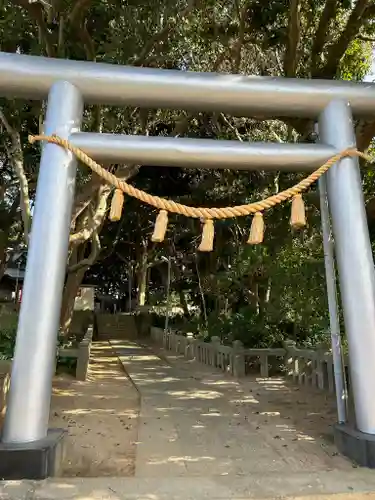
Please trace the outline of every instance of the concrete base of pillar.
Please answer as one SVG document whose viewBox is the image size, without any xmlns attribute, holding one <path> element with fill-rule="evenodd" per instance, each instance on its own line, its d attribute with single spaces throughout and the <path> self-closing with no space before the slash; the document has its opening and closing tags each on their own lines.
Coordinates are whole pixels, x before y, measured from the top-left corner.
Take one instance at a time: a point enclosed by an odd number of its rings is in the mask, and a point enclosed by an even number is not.
<svg viewBox="0 0 375 500">
<path fill-rule="evenodd" d="M 339 451 L 344 455 L 355 462 L 357 464 L 364 467 L 375 469 L 375 435 L 364 433 L 346 424 L 337 424 L 334 428 L 335 443 Z"/>
<path fill-rule="evenodd" d="M 0 480 L 11 480 L 30 479 L 39 480 L 54 476 L 59 476 L 61 471 L 64 455 L 64 439 L 65 431 L 61 429 L 50 429 L 46 438 L 35 442 L 20 444 L 11 444 L 0 442 Z"/>
</svg>

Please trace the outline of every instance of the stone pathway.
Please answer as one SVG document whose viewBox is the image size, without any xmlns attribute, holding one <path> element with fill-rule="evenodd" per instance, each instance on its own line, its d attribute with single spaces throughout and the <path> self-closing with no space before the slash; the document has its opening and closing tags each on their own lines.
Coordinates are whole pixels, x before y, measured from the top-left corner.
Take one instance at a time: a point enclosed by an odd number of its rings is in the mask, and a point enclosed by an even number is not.
<svg viewBox="0 0 375 500">
<path fill-rule="evenodd" d="M 375 475 L 373 471 L 354 468 L 350 462 L 335 453 L 333 446 L 316 435 L 297 428 L 287 417 L 276 410 L 273 404 L 267 405 L 267 395 L 274 403 L 278 399 L 268 395 L 277 390 L 277 381 L 267 385 L 248 379 L 241 383 L 220 373 L 213 373 L 207 368 L 179 358 L 174 358 L 165 353 L 156 353 L 145 347 L 129 342 L 113 341 L 112 344 L 141 395 L 140 423 L 137 441 L 135 476 L 130 478 L 57 479 L 36 483 L 28 481 L 5 483 L 0 487 L 0 499 L 120 499 L 139 500 L 264 499 L 288 499 L 300 500 L 307 494 L 309 500 L 375 500 Z"/>
<path fill-rule="evenodd" d="M 306 434 L 294 426 L 291 421 L 279 415 L 275 408 L 271 411 L 263 406 L 264 392 L 269 390 L 253 379 L 243 384 L 219 372 L 213 373 L 209 368 L 181 359 L 162 359 L 147 348 L 134 344 L 124 347 L 117 346 L 116 350 L 129 375 L 139 389 L 142 398 L 135 473 L 137 477 L 224 476 L 247 476 L 267 472 L 286 474 L 292 472 L 313 472 L 333 470 L 352 471 L 352 464 L 337 454 L 331 444 Z"/>
<path fill-rule="evenodd" d="M 324 473 L 289 473 L 284 477 L 279 474 L 259 474 L 240 478 L 220 477 L 205 478 L 201 477 L 137 478 L 83 478 L 42 481 L 38 483 L 29 481 L 0 483 L 0 500 L 7 500 L 265 500 L 375 500 L 375 480 L 371 471 L 358 471 L 349 473 L 348 476 L 333 471 Z"/>
</svg>

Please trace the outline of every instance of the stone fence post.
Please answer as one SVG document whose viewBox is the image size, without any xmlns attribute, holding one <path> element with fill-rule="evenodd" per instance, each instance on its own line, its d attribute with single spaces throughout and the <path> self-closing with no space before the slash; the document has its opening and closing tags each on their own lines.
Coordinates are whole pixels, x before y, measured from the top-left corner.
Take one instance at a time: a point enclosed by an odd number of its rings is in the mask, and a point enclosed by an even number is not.
<svg viewBox="0 0 375 500">
<path fill-rule="evenodd" d="M 217 336 L 213 336 L 212 338 L 211 336 L 211 341 L 213 354 L 213 358 L 211 361 L 211 363 L 213 367 L 217 367 L 218 365 L 218 356 L 219 348 L 221 344 L 221 341 L 219 337 Z"/>
<path fill-rule="evenodd" d="M 260 377 L 263 378 L 268 378 L 269 376 L 269 363 L 268 354 L 266 351 L 259 356 L 260 364 Z"/>
<path fill-rule="evenodd" d="M 237 340 L 232 343 L 232 372 L 233 376 L 240 378 L 245 376 L 245 362 L 244 347 L 242 341 Z"/>
<path fill-rule="evenodd" d="M 314 371 L 315 371 L 314 376 L 314 383 L 319 389 L 324 390 L 325 388 L 325 379 L 324 374 L 326 366 L 325 355 L 327 351 L 327 346 L 323 343 L 319 343 L 316 348 L 316 355 Z"/>
<path fill-rule="evenodd" d="M 186 339 L 185 356 L 188 359 L 194 359 L 195 357 L 195 351 L 194 349 L 195 345 L 195 341 L 194 336 L 192 332 L 188 332 L 186 335 Z"/>
<path fill-rule="evenodd" d="M 163 341 L 162 345 L 163 349 L 168 350 L 169 350 L 169 335 L 168 331 L 164 330 L 163 333 Z"/>
<path fill-rule="evenodd" d="M 285 340 L 283 344 L 286 352 L 285 354 L 284 363 L 286 369 L 286 373 L 287 377 L 291 377 L 294 379 L 295 375 L 296 377 L 296 372 L 298 372 L 298 360 L 296 360 L 294 355 L 293 354 L 293 350 L 295 349 L 296 345 L 295 341 L 289 340 Z"/>
<path fill-rule="evenodd" d="M 87 378 L 90 356 L 92 339 L 93 333 L 93 326 L 89 326 L 85 335 L 84 339 L 79 343 L 77 360 L 76 375 L 77 380 L 85 381 Z"/>
</svg>

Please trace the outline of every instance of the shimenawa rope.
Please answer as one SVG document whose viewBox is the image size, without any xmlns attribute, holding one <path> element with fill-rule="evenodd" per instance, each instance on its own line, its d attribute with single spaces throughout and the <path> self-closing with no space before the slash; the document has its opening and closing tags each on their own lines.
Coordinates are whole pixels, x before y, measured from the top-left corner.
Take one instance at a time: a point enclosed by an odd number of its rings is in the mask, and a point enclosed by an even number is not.
<svg viewBox="0 0 375 500">
<path fill-rule="evenodd" d="M 67 140 L 63 139 L 56 135 L 47 136 L 43 135 L 29 135 L 29 142 L 44 141 L 58 145 L 71 152 L 84 164 L 107 182 L 116 188 L 112 204 L 110 216 L 111 220 L 119 220 L 123 202 L 123 192 L 133 197 L 160 210 L 156 223 L 152 241 L 163 241 L 168 223 L 168 212 L 176 213 L 188 217 L 203 219 L 205 222 L 202 235 L 202 240 L 199 250 L 204 251 L 212 251 L 214 232 L 213 219 L 224 219 L 255 214 L 248 243 L 257 244 L 263 241 L 264 224 L 262 215 L 263 211 L 292 198 L 292 209 L 291 224 L 295 229 L 305 226 L 305 212 L 301 193 L 305 191 L 336 163 L 345 157 L 360 157 L 369 162 L 373 161 L 370 157 L 354 148 L 348 148 L 330 158 L 326 163 L 297 184 L 277 194 L 256 202 L 232 207 L 216 208 L 192 207 L 159 197 L 151 195 L 130 185 L 102 167 L 80 149 L 74 146 Z"/>
</svg>

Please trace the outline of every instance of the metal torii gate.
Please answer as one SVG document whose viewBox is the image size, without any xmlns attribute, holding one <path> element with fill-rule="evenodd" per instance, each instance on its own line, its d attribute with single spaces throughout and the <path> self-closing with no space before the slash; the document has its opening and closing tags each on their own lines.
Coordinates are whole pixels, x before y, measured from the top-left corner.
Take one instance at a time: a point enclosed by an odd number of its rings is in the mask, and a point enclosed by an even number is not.
<svg viewBox="0 0 375 500">
<path fill-rule="evenodd" d="M 133 67 L 0 53 L 0 95 L 13 98 L 48 99 L 44 131 L 46 135 L 56 134 L 70 141 L 96 160 L 185 167 L 309 171 L 319 166 L 335 154 L 355 144 L 352 115 L 374 118 L 375 113 L 375 84 L 213 74 Z M 76 161 L 72 154 L 53 144 L 45 144 L 42 152 L 32 229 L 12 373 L 10 395 L 1 443 L 9 447 L 39 442 L 47 437 L 52 377 L 54 372 L 56 343 L 65 273 L 76 170 Z M 350 455 L 355 442 L 369 443 L 375 440 L 375 274 L 357 157 L 346 157 L 331 169 L 326 177 L 345 323 L 350 352 L 350 364 L 356 415 L 356 429 L 343 427 L 344 436 L 341 448 Z M 132 136 L 80 132 L 84 103 L 220 111 L 240 116 L 294 116 L 314 119 L 319 124 L 320 144 L 241 143 L 233 141 Z"/>
</svg>

